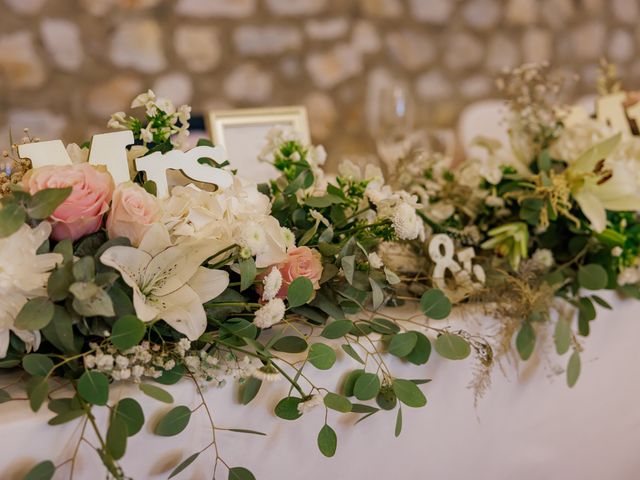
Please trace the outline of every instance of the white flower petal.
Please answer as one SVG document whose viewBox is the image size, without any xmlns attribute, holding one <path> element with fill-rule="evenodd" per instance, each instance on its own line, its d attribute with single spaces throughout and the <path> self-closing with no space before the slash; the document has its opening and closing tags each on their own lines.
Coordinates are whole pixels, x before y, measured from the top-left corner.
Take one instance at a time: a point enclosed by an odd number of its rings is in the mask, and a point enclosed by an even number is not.
<svg viewBox="0 0 640 480">
<path fill-rule="evenodd" d="M 187 336 L 188 340 L 195 341 L 205 331 L 207 322 L 205 312 L 198 295 L 191 287 L 186 285 L 172 293 L 161 298 L 161 300 L 171 307 L 162 313 L 159 316 L 177 331 Z"/>
<path fill-rule="evenodd" d="M 582 189 L 574 194 L 574 198 L 578 203 L 582 211 L 591 223 L 592 227 L 595 232 L 602 232 L 606 226 L 606 210 L 600 199 L 592 193 L 584 189 Z"/>
<path fill-rule="evenodd" d="M 135 288 L 142 284 L 146 268 L 152 258 L 150 254 L 142 250 L 127 246 L 115 246 L 108 249 L 101 255 L 100 260 L 103 264 L 114 268 L 120 272 L 124 280 L 130 287 Z"/>
<path fill-rule="evenodd" d="M 161 223 L 156 223 L 149 228 L 143 238 L 138 248 L 148 253 L 152 256 L 155 256 L 172 245 L 167 229 Z"/>
<path fill-rule="evenodd" d="M 4 330 L 0 330 L 0 358 L 5 358 L 7 354 L 9 345 L 10 337 L 10 331 L 7 329 L 2 329 Z"/>
<path fill-rule="evenodd" d="M 210 269 L 203 267 L 199 267 L 195 275 L 189 280 L 188 285 L 196 292 L 200 299 L 200 303 L 205 303 L 219 296 L 227 287 L 229 283 L 229 275 L 227 271 Z"/>
<path fill-rule="evenodd" d="M 191 250 L 177 246 L 173 246 L 161 252 L 150 261 L 145 272 L 146 280 L 151 286 L 150 293 L 156 296 L 162 296 L 167 295 L 175 291 L 184 285 L 192 278 L 203 261 L 201 249 L 197 248 Z"/>
</svg>

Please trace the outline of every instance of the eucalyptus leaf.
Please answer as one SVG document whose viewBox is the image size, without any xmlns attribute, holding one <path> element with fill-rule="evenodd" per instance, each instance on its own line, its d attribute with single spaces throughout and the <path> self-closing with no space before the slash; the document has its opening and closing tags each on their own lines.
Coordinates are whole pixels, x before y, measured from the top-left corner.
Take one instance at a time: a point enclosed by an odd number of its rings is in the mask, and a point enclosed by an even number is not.
<svg viewBox="0 0 640 480">
<path fill-rule="evenodd" d="M 191 415 L 191 411 L 188 407 L 180 405 L 175 407 L 168 412 L 162 418 L 155 427 L 154 431 L 157 435 L 164 436 L 173 436 L 178 434 L 186 428 L 190 420 Z"/>
<path fill-rule="evenodd" d="M 107 376 L 101 372 L 93 371 L 85 371 L 79 378 L 77 386 L 78 393 L 83 399 L 89 403 L 102 406 L 107 404 L 109 391 L 109 382 Z"/>
<path fill-rule="evenodd" d="M 306 340 L 300 337 L 296 336 L 286 336 L 277 340 L 272 346 L 273 349 L 281 352 L 292 353 L 300 353 L 305 351 L 308 347 Z"/>
<path fill-rule="evenodd" d="M 355 255 L 349 255 L 345 256 L 341 259 L 341 264 L 343 272 L 349 284 L 352 284 L 354 280 L 355 268 Z"/>
<path fill-rule="evenodd" d="M 229 469 L 228 480 L 255 480 L 255 476 L 247 469 L 243 467 L 233 467 Z"/>
<path fill-rule="evenodd" d="M 51 216 L 58 206 L 64 202 L 71 193 L 73 187 L 66 187 L 64 188 L 45 188 L 35 193 L 30 199 L 27 205 L 28 209 L 28 213 L 31 218 L 38 219 L 44 219 Z"/>
<path fill-rule="evenodd" d="M 420 302 L 421 311 L 426 316 L 435 320 L 440 320 L 448 317 L 451 311 L 452 307 L 451 303 L 447 296 L 439 289 L 432 289 L 425 292 L 422 296 Z"/>
<path fill-rule="evenodd" d="M 581 366 L 580 356 L 578 351 L 574 351 L 569 360 L 567 368 L 567 383 L 570 388 L 574 386 L 576 383 L 580 374 Z"/>
<path fill-rule="evenodd" d="M 394 379 L 392 384 L 393 390 L 399 400 L 407 406 L 417 408 L 426 405 L 427 401 L 425 396 L 416 384 L 410 380 Z"/>
<path fill-rule="evenodd" d="M 329 425 L 325 424 L 321 429 L 318 435 L 317 442 L 320 452 L 327 457 L 333 457 L 335 454 L 337 446 L 337 436 L 335 432 Z"/>
<path fill-rule="evenodd" d="M 348 344 L 344 344 L 340 346 L 349 356 L 358 362 L 364 365 L 365 365 L 365 362 L 352 346 Z"/>
<path fill-rule="evenodd" d="M 0 208 L 0 238 L 8 237 L 19 230 L 26 221 L 26 213 L 23 207 L 16 203 L 9 203 Z"/>
<path fill-rule="evenodd" d="M 314 291 L 312 282 L 307 278 L 302 276 L 295 279 L 288 287 L 287 297 L 290 307 L 297 307 L 306 304 L 311 300 Z"/>
<path fill-rule="evenodd" d="M 29 403 L 32 411 L 37 412 L 46 399 L 49 392 L 49 386 L 45 377 L 38 376 L 34 376 L 27 381 L 26 388 L 27 395 L 29 399 Z"/>
<path fill-rule="evenodd" d="M 36 353 L 32 353 L 25 356 L 22 361 L 22 365 L 25 371 L 31 375 L 36 376 L 47 376 L 52 369 L 54 365 L 52 360 L 45 355 Z"/>
<path fill-rule="evenodd" d="M 351 412 L 352 408 L 351 402 L 345 397 L 341 395 L 335 393 L 329 392 L 324 396 L 323 400 L 325 405 L 329 408 L 342 413 L 346 413 Z"/>
<path fill-rule="evenodd" d="M 110 455 L 116 460 L 117 460 L 123 457 L 126 450 L 127 440 L 127 425 L 121 417 L 117 416 L 112 416 L 106 437 L 106 447 Z"/>
<path fill-rule="evenodd" d="M 39 330 L 45 327 L 52 319 L 54 315 L 54 305 L 47 297 L 36 297 L 27 301 L 18 313 L 14 323 L 15 327 L 24 330 Z"/>
<path fill-rule="evenodd" d="M 402 415 L 402 410 L 399 406 L 398 411 L 396 418 L 394 433 L 394 435 L 396 438 L 400 436 L 402 429 L 403 422 Z"/>
<path fill-rule="evenodd" d="M 353 389 L 354 394 L 357 399 L 363 401 L 373 399 L 378 393 L 381 387 L 380 380 L 377 374 L 371 373 L 364 373 L 356 379 Z"/>
<path fill-rule="evenodd" d="M 431 352 L 431 343 L 427 336 L 420 332 L 413 332 L 416 336 L 416 343 L 412 351 L 407 355 L 403 358 L 416 365 L 421 365 L 426 363 L 429 359 Z"/>
<path fill-rule="evenodd" d="M 256 277 L 257 270 L 256 269 L 256 265 L 252 256 L 247 259 L 241 260 L 239 263 L 241 279 L 240 291 L 244 291 L 252 285 Z"/>
<path fill-rule="evenodd" d="M 353 326 L 353 322 L 350 320 L 337 320 L 330 323 L 322 330 L 321 334 L 324 338 L 331 339 L 336 339 L 344 336 L 349 333 Z"/>
<path fill-rule="evenodd" d="M 55 472 L 56 467 L 50 460 L 46 460 L 37 464 L 24 476 L 23 480 L 48 480 L 52 479 Z"/>
<path fill-rule="evenodd" d="M 307 360 L 315 367 L 321 370 L 328 370 L 333 366 L 336 360 L 336 352 L 329 346 L 322 343 L 315 343 L 310 346 Z"/>
<path fill-rule="evenodd" d="M 401 358 L 407 356 L 413 350 L 416 345 L 417 341 L 417 335 L 413 331 L 407 332 L 397 334 L 393 336 L 389 345 L 389 352 L 393 355 Z"/>
<path fill-rule="evenodd" d="M 173 396 L 163 388 L 147 383 L 139 383 L 139 389 L 148 396 L 157 400 L 164 403 L 170 404 L 174 402 Z"/>
<path fill-rule="evenodd" d="M 139 432 L 144 424 L 144 414 L 141 406 L 134 398 L 123 398 L 113 408 L 113 415 L 121 419 L 126 426 L 127 432 L 127 436 L 131 437 Z"/>
<path fill-rule="evenodd" d="M 294 397 L 288 396 L 279 401 L 274 410 L 275 414 L 280 418 L 287 420 L 294 420 L 298 418 L 302 415 L 298 410 L 298 406 L 302 401 L 302 399 L 298 397 Z"/>
<path fill-rule="evenodd" d="M 259 391 L 262 384 L 262 381 L 254 377 L 249 377 L 242 386 L 241 391 L 241 400 L 242 404 L 246 405 L 252 401 L 255 397 Z"/>
<path fill-rule="evenodd" d="M 569 322 L 561 318 L 557 321 L 554 332 L 554 340 L 556 351 L 559 355 L 561 355 L 567 352 L 570 346 L 571 338 L 571 328 Z"/>
<path fill-rule="evenodd" d="M 608 275 L 605 269 L 600 264 L 588 264 L 580 267 L 578 271 L 578 281 L 581 287 L 590 290 L 599 290 L 605 288 L 608 283 Z"/>
<path fill-rule="evenodd" d="M 526 361 L 529 359 L 534 350 L 536 338 L 535 332 L 530 322 L 524 322 L 521 327 L 516 337 L 516 347 L 522 360 Z"/>
<path fill-rule="evenodd" d="M 187 468 L 197 459 L 201 452 L 198 452 L 193 454 L 188 457 L 172 470 L 172 471 L 168 478 L 170 479 L 174 477 L 183 471 Z"/>
<path fill-rule="evenodd" d="M 355 384 L 358 378 L 366 372 L 362 369 L 358 369 L 350 372 L 345 378 L 342 389 L 345 396 L 349 397 L 354 395 L 354 390 Z"/>
<path fill-rule="evenodd" d="M 139 342 L 143 339 L 146 332 L 146 328 L 144 323 L 134 315 L 125 315 L 117 320 L 114 324 L 109 338 L 112 344 L 117 348 L 122 351 L 126 350 L 139 344 Z"/>
<path fill-rule="evenodd" d="M 369 280 L 372 290 L 372 305 L 374 310 L 378 310 L 384 302 L 384 291 L 376 281 L 370 278 Z"/>
<path fill-rule="evenodd" d="M 445 358 L 453 360 L 460 360 L 468 357 L 471 351 L 469 343 L 459 335 L 450 333 L 443 333 L 437 337 L 435 344 L 435 349 L 438 354 Z"/>
</svg>

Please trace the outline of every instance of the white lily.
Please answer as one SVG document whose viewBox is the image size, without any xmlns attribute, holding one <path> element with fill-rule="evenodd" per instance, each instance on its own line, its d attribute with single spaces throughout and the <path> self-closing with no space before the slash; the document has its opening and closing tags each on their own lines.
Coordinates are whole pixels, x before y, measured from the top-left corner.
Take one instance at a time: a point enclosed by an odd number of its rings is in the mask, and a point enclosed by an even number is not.
<svg viewBox="0 0 640 480">
<path fill-rule="evenodd" d="M 209 249 L 202 243 L 192 243 L 188 245 L 172 245 L 167 229 L 162 224 L 155 224 L 147 231 L 138 248 L 123 246 L 111 247 L 103 253 L 100 259 L 103 264 L 113 267 L 120 272 L 124 280 L 133 290 L 133 302 L 137 316 L 145 322 L 161 319 L 191 340 L 195 340 L 205 331 L 207 322 L 203 304 L 219 296 L 228 287 L 229 277 L 226 271 L 210 269 L 200 266 L 208 256 Z"/>
<path fill-rule="evenodd" d="M 573 163 L 566 170 L 572 194 L 584 214 L 589 220 L 594 231 L 601 232 L 606 228 L 606 211 L 635 211 L 640 210 L 640 193 L 635 173 L 622 163 L 607 163 L 605 160 L 617 146 L 622 136 L 618 134 L 592 147 L 586 151 Z"/>
</svg>

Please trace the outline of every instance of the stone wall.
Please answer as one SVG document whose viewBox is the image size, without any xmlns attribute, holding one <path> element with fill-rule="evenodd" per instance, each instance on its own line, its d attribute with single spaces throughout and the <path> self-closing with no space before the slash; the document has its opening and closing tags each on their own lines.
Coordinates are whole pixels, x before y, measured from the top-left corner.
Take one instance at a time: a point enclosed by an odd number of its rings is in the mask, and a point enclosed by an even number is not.
<svg viewBox="0 0 640 480">
<path fill-rule="evenodd" d="M 325 143 L 334 158 L 343 153 L 367 150 L 371 145 L 367 127 L 373 91 L 393 78 L 407 83 L 417 101 L 417 119 L 422 125 L 451 126 L 466 103 L 494 94 L 492 75 L 502 67 L 530 61 L 550 60 L 554 65 L 582 76 L 574 91 L 576 96 L 593 91 L 596 62 L 602 54 L 618 64 L 628 87 L 637 87 L 640 61 L 635 58 L 640 40 L 640 3 L 636 0 L 135 0 L 0 0 L 0 144 L 6 144 L 8 125 L 18 137 L 26 125 L 39 137 L 80 141 L 104 129 L 109 113 L 126 109 L 133 95 L 149 87 L 177 102 L 191 102 L 197 114 L 213 108 L 304 103 L 308 107 L 314 140 Z"/>
</svg>

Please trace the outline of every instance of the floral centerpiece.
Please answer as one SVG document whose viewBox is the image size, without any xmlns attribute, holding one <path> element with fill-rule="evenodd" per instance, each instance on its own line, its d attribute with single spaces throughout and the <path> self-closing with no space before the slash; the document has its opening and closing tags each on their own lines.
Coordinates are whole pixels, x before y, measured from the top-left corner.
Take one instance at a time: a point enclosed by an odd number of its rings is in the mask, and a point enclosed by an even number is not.
<svg viewBox="0 0 640 480">
<path fill-rule="evenodd" d="M 501 80 L 509 99 L 509 146 L 488 138 L 477 139 L 473 156 L 458 166 L 439 154 L 414 153 L 401 160 L 388 185 L 379 168 L 344 163 L 333 181 L 321 170 L 327 153 L 282 130 L 271 131 L 260 157 L 281 172 L 279 178 L 261 186 L 236 176 L 229 161 L 200 157 L 198 164 L 224 172 L 232 180 L 223 187 L 175 185 L 168 196 L 158 195 L 156 184 L 135 168 L 139 160 L 179 151 L 188 133 L 190 107 L 176 108 L 150 91 L 135 98 L 132 107 L 145 110 L 143 119 L 117 112 L 108 127 L 132 132 L 135 142 L 125 152 L 133 180 L 116 184 L 107 167 L 90 162 L 90 144 L 67 146 L 70 164 L 33 166 L 12 149 L 12 174 L 0 174 L 0 368 L 22 370 L 30 376 L 25 386 L 30 409 L 50 408 L 52 425 L 75 421 L 84 423 L 78 448 L 88 427 L 99 440 L 96 452 L 112 477 L 126 478 L 119 461 L 125 455 L 127 439 L 140 431 L 146 415 L 134 397 L 110 401 L 110 387 L 120 381 L 138 384 L 142 393 L 171 404 L 174 398 L 162 386 L 189 379 L 202 398 L 199 406 L 175 405 L 153 425 L 155 434 L 172 437 L 187 428 L 193 415 L 205 414 L 211 426 L 212 442 L 174 467 L 174 477 L 207 451 L 232 479 L 254 479 L 248 468 L 226 464 L 216 443 L 214 423 L 201 388 L 236 379 L 242 404 L 250 404 L 271 381 L 289 382 L 291 392 L 274 406 L 277 417 L 293 421 L 315 407 L 368 417 L 382 411 L 396 411 L 396 436 L 402 431 L 402 407 L 423 407 L 427 402 L 421 386 L 430 380 L 397 378 L 383 359 L 388 354 L 418 366 L 427 363 L 433 350 L 445 359 L 460 360 L 474 352 L 482 368 L 474 384 L 479 395 L 487 386 L 491 366 L 514 347 L 523 361 L 533 355 L 538 329 L 553 323 L 555 348 L 560 356 L 572 350 L 566 371 L 569 387 L 578 381 L 581 343 L 596 315 L 596 306 L 610 307 L 594 290 L 611 289 L 640 299 L 640 183 L 637 176 L 638 140 L 587 116 L 577 117 L 552 100 L 559 88 L 544 66 L 524 66 Z M 486 312 L 501 322 L 498 342 L 436 324 L 461 304 Z M 337 392 L 311 382 L 304 369 L 328 370 L 336 364 L 338 347 L 356 363 Z M 41 461 L 27 474 L 26 479 L 47 479 L 66 464 L 73 476 L 78 449 L 63 462 Z M 325 419 L 316 440 L 323 455 L 334 456 L 338 436 Z M 421 315 L 405 323 L 393 307 L 414 302 Z M 93 412 L 99 408 L 109 408 L 107 431 L 99 429 Z M 18 401 L 6 390 L 0 390 L 0 401 Z M 67 389 L 52 391 L 54 378 Z"/>
</svg>

